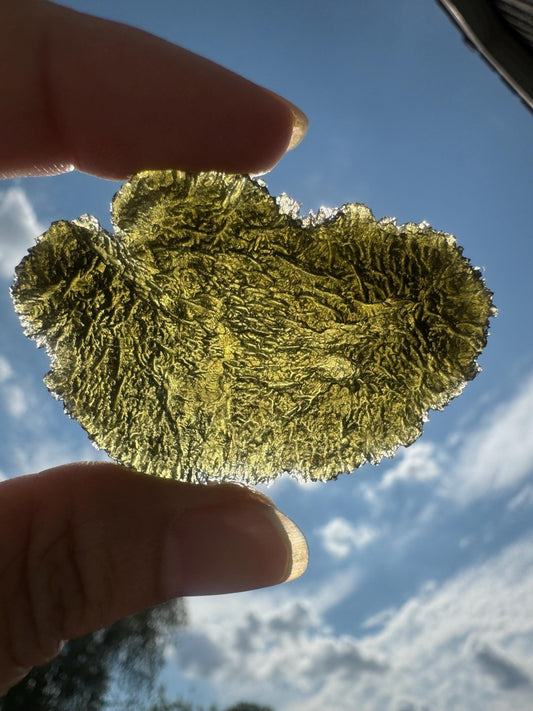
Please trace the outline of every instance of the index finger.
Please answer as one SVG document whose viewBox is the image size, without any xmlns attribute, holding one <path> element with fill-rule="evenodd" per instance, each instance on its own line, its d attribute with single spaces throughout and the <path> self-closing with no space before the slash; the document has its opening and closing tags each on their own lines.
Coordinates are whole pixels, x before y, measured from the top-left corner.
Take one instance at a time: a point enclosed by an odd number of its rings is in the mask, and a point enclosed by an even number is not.
<svg viewBox="0 0 533 711">
<path fill-rule="evenodd" d="M 7 176 L 60 172 L 71 167 L 107 178 L 124 178 L 141 169 L 224 170 L 230 172 L 261 173 L 275 166 L 287 149 L 300 142 L 307 128 L 306 116 L 289 102 L 206 59 L 139 30 L 121 24 L 88 16 L 42 0 L 4 0 L 1 16 L 0 66 L 4 67 L 0 121 L 0 135 L 9 137 L 0 154 L 0 174 Z"/>
</svg>

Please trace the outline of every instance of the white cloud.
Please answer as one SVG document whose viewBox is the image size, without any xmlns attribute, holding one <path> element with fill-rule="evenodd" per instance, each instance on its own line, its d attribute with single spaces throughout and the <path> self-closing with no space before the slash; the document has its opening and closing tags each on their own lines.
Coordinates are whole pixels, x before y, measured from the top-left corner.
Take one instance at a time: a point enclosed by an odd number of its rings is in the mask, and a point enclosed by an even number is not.
<svg viewBox="0 0 533 711">
<path fill-rule="evenodd" d="M 0 384 L 10 379 L 13 375 L 13 371 L 10 364 L 6 358 L 0 355 Z"/>
<path fill-rule="evenodd" d="M 23 388 L 14 383 L 10 382 L 14 376 L 14 372 L 8 360 L 4 357 L 0 355 L 0 400 L 7 413 L 12 417 L 17 419 L 24 415 L 28 409 L 28 398 Z"/>
<path fill-rule="evenodd" d="M 380 484 L 380 488 L 387 489 L 399 482 L 422 482 L 434 480 L 440 475 L 440 466 L 437 460 L 438 452 L 436 445 L 430 441 L 419 440 L 410 447 L 404 450 L 399 454 L 397 463 L 390 469 L 385 474 Z"/>
<path fill-rule="evenodd" d="M 338 573 L 328 578 L 328 582 L 322 586 L 318 587 L 314 586 L 312 592 L 313 609 L 320 615 L 324 615 L 341 603 L 355 594 L 359 583 L 359 576 L 353 567 L 349 567 L 344 564 L 342 573 Z"/>
<path fill-rule="evenodd" d="M 0 415 L 3 409 L 13 420 L 14 436 L 4 443 L 2 467 L 12 476 L 36 472 L 71 461 L 109 460 L 108 454 L 93 447 L 83 430 L 73 422 L 65 418 L 65 434 L 58 436 L 54 411 L 57 407 L 44 388 L 40 387 L 36 389 L 35 382 L 27 372 L 17 372 L 6 358 L 0 354 Z"/>
<path fill-rule="evenodd" d="M 350 588 L 344 581 L 344 599 L 337 594 L 338 579 L 333 579 L 320 590 L 302 596 L 303 585 L 215 598 L 201 598 L 188 600 L 190 624 L 177 652 L 178 663 L 189 682 L 206 677 L 220 703 L 232 703 L 246 697 L 272 705 L 280 711 L 351 711 L 447 709 L 462 711 L 480 707 L 487 711 L 529 711 L 533 703 L 533 690 L 530 671 L 533 667 L 533 537 L 515 543 L 482 564 L 468 568 L 440 586 L 431 581 L 397 610 L 388 609 L 368 620 L 360 637 L 336 631 L 326 622 L 333 607 L 355 592 L 355 577 Z"/>
<path fill-rule="evenodd" d="M 509 509 L 533 505 L 533 485 L 526 482 L 533 472 L 533 372 L 523 379 L 517 392 L 495 406 L 487 408 L 487 412 L 465 430 L 459 430 L 450 437 L 446 443 L 440 444 L 422 438 L 410 447 L 399 451 L 393 464 L 386 471 L 379 483 L 365 482 L 356 486 L 356 495 L 367 502 L 375 516 L 383 515 L 392 500 L 397 486 L 418 483 L 435 483 L 434 500 L 428 504 L 427 515 L 431 519 L 442 502 L 442 498 L 450 500 L 462 506 L 466 506 L 482 498 L 518 489 L 521 484 L 526 488 L 509 503 Z"/>
<path fill-rule="evenodd" d="M 354 570 L 346 567 L 343 572 L 330 576 L 326 582 L 318 586 L 306 586 L 304 577 L 292 583 L 275 587 L 232 595 L 196 597 L 190 599 L 190 611 L 196 622 L 209 629 L 228 624 L 228 620 L 242 618 L 248 610 L 258 610 L 261 617 L 267 611 L 269 617 L 277 615 L 283 610 L 302 600 L 310 604 L 315 614 L 320 618 L 328 614 L 331 610 L 354 594 L 358 585 L 358 577 Z M 221 619 L 220 614 L 221 605 L 227 611 L 226 619 Z"/>
<path fill-rule="evenodd" d="M 97 450 L 87 441 L 81 443 L 77 441 L 62 440 L 49 435 L 43 442 L 33 441 L 26 447 L 14 447 L 11 453 L 15 469 L 13 473 L 18 475 L 39 472 L 69 462 L 103 460 L 109 461 L 109 457 L 105 452 Z"/>
<path fill-rule="evenodd" d="M 516 486 L 533 471 L 533 380 L 532 374 L 523 383 L 518 394 L 494 409 L 482 423 L 479 428 L 468 436 L 456 454 L 449 458 L 448 467 L 449 473 L 443 481 L 442 493 L 464 505 L 485 496 Z"/>
<path fill-rule="evenodd" d="M 504 652 L 485 642 L 474 642 L 471 646 L 472 653 L 474 658 L 482 670 L 492 678 L 496 685 L 503 689 L 527 688 L 532 686 L 532 680 L 530 674 Z"/>
<path fill-rule="evenodd" d="M 8 413 L 14 418 L 18 418 L 25 414 L 28 408 L 26 395 L 24 391 L 20 386 L 13 384 L 2 387 L 2 398 L 4 402 L 4 405 Z"/>
<path fill-rule="evenodd" d="M 336 517 L 330 521 L 323 527 L 318 530 L 318 534 L 321 538 L 324 549 L 333 557 L 341 559 L 347 557 L 353 550 L 360 550 L 366 547 L 375 541 L 380 535 L 379 531 L 375 528 L 366 524 L 354 525 L 342 517 Z"/>
<path fill-rule="evenodd" d="M 387 608 L 366 619 L 361 626 L 365 629 L 370 629 L 375 628 L 382 627 L 392 619 L 397 612 L 396 608 Z"/>
<path fill-rule="evenodd" d="M 415 702 L 411 700 L 401 699 L 395 707 L 393 711 L 431 711 L 429 707 L 424 704 L 420 705 Z"/>
<path fill-rule="evenodd" d="M 39 223 L 32 207 L 24 191 L 18 187 L 12 187 L 0 195 L 0 277 L 11 278 L 15 267 L 27 250 L 33 243 L 36 237 L 44 231 Z"/>
<path fill-rule="evenodd" d="M 362 653 L 354 639 L 346 635 L 335 637 L 325 619 L 328 612 L 342 600 L 354 593 L 357 578 L 351 573 L 344 573 L 330 579 L 324 586 L 314 587 L 307 596 L 297 592 L 306 586 L 292 584 L 272 589 L 219 597 L 192 598 L 188 600 L 189 626 L 181 637 L 176 653 L 178 667 L 188 680 L 197 679 L 209 665 L 207 679 L 216 689 L 217 698 L 220 703 L 231 703 L 244 698 L 254 698 L 257 702 L 269 703 L 281 708 L 288 698 L 312 695 L 330 675 L 353 679 L 362 674 L 380 674 L 384 663 L 381 659 Z M 188 643 L 190 633 L 192 645 Z"/>
<path fill-rule="evenodd" d="M 389 708 L 394 698 L 411 698 L 419 704 L 426 703 L 432 708 L 461 709 L 482 708 L 488 710 L 504 708 L 529 709 L 533 701 L 530 686 L 520 672 L 533 665 L 533 538 L 526 538 L 510 546 L 483 564 L 470 567 L 440 587 L 430 586 L 406 603 L 390 620 L 378 634 L 358 640 L 364 650 L 371 654 L 379 654 L 390 662 L 390 671 L 384 685 L 373 689 L 373 705 L 367 708 Z M 494 684 L 487 684 L 487 675 L 492 673 Z M 511 696 L 506 694 L 512 690 L 517 692 Z"/>
<path fill-rule="evenodd" d="M 513 511 L 520 508 L 533 508 L 533 484 L 527 484 L 508 502 L 507 506 L 508 510 Z"/>
<path fill-rule="evenodd" d="M 289 491 L 296 489 L 311 494 L 321 493 L 328 490 L 327 482 L 307 480 L 295 474 L 284 473 L 267 483 L 258 485 L 258 489 L 263 492 L 268 496 L 272 498 L 285 494 Z"/>
<path fill-rule="evenodd" d="M 374 513 L 382 513 L 388 500 L 383 498 L 397 485 L 424 482 L 436 482 L 435 495 L 451 500 L 462 506 L 466 506 L 481 498 L 517 489 L 533 472 L 533 372 L 522 381 L 517 392 L 496 406 L 489 409 L 484 417 L 478 418 L 477 424 L 466 431 L 459 431 L 450 437 L 447 443 L 441 445 L 422 439 L 398 454 L 395 463 L 387 470 L 379 484 L 360 486 L 357 491 L 372 507 Z M 526 483 L 526 488 L 510 502 L 509 509 L 533 504 L 533 489 Z M 428 515 L 433 510 L 429 504 Z"/>
</svg>

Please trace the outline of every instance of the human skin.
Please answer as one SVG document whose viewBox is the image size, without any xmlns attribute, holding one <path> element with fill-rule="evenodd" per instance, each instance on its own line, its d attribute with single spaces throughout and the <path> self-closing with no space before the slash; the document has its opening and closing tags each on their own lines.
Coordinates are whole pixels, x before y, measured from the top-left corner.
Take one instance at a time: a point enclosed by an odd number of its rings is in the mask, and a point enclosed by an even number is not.
<svg viewBox="0 0 533 711">
<path fill-rule="evenodd" d="M 0 483 L 0 695 L 32 668 L 54 657 L 63 640 L 81 636 L 135 612 L 177 596 L 224 593 L 267 586 L 298 577 L 307 566 L 307 548 L 302 532 L 263 495 L 234 483 L 200 486 L 149 477 L 110 463 L 74 463 Z M 288 101 L 194 54 L 135 29 L 84 15 L 41 0 L 3 0 L 0 9 L 0 135 L 4 137 L 0 154 L 0 176 L 49 175 L 75 169 L 106 178 L 123 179 L 142 169 L 220 170 L 257 174 L 269 170 L 302 139 L 308 125 L 304 115 Z"/>
</svg>

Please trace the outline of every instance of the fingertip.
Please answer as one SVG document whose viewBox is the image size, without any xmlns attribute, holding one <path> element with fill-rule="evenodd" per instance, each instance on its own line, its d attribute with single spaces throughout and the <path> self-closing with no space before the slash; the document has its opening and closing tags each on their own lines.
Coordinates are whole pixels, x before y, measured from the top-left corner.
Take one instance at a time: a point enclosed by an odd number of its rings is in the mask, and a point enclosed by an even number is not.
<svg viewBox="0 0 533 711">
<path fill-rule="evenodd" d="M 86 15 L 47 2 L 41 4 L 41 28 L 46 62 L 42 74 L 48 94 L 43 104 L 44 120 L 55 145 L 50 150 L 63 153 L 53 157 L 56 164 L 73 165 L 79 170 L 112 179 L 121 179 L 144 169 L 220 170 L 228 172 L 257 174 L 266 172 L 279 162 L 287 150 L 297 146 L 305 133 L 307 121 L 302 112 L 285 99 L 202 57 L 132 27 Z"/>
<path fill-rule="evenodd" d="M 289 582 L 301 576 L 307 570 L 309 553 L 307 542 L 303 533 L 293 521 L 278 510 L 276 508 L 274 512 L 282 526 L 288 541 L 290 548 L 290 561 L 287 574 L 285 578 L 282 582 Z"/>
<path fill-rule="evenodd" d="M 0 503 L 0 572 L 0 608 L 5 610 L 10 632 L 0 639 L 0 690 L 24 674 L 31 665 L 44 663 L 57 651 L 59 641 L 82 635 L 108 625 L 128 615 L 181 595 L 205 595 L 249 590 L 291 580 L 304 571 L 307 561 L 307 547 L 300 529 L 266 500 L 244 487 L 231 484 L 204 486 L 164 480 L 131 471 L 110 462 L 68 464 L 31 476 L 15 478 L 2 483 Z"/>
<path fill-rule="evenodd" d="M 292 151 L 294 149 L 302 142 L 307 133 L 309 126 L 309 120 L 307 116 L 299 107 L 285 99 L 283 99 L 286 103 L 291 113 L 293 122 L 292 127 L 292 131 L 289 143 L 286 148 L 286 152 Z"/>
<path fill-rule="evenodd" d="M 169 528 L 163 564 L 165 588 L 169 597 L 218 594 L 248 590 L 275 585 L 295 578 L 305 570 L 307 559 L 307 547 L 303 535 L 293 522 L 276 509 L 250 497 L 234 504 L 196 507 L 180 514 Z"/>
</svg>

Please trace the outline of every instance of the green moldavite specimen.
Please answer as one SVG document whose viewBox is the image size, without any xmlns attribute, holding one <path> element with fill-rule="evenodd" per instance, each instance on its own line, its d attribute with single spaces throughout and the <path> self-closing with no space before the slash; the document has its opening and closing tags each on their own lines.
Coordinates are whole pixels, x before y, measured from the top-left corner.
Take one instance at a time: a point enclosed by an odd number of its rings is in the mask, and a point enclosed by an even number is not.
<svg viewBox="0 0 533 711">
<path fill-rule="evenodd" d="M 465 259 L 453 236 L 435 231 L 426 223 L 398 226 L 391 218 L 377 222 L 368 208 L 356 203 L 300 219 L 297 204 L 285 195 L 273 199 L 262 182 L 245 177 L 213 172 L 191 174 L 175 171 L 140 172 L 117 193 L 111 207 L 116 234 L 107 233 L 92 216 L 54 223 L 17 267 L 12 297 L 27 334 L 47 349 L 52 363 L 44 382 L 86 430 L 94 443 L 116 460 L 140 471 L 181 480 L 234 479 L 253 483 L 268 480 L 285 471 L 309 479 L 329 479 L 392 454 L 398 446 L 411 444 L 420 434 L 428 410 L 443 408 L 479 370 L 475 360 L 486 343 L 489 317 L 496 311 L 479 272 Z"/>
</svg>

